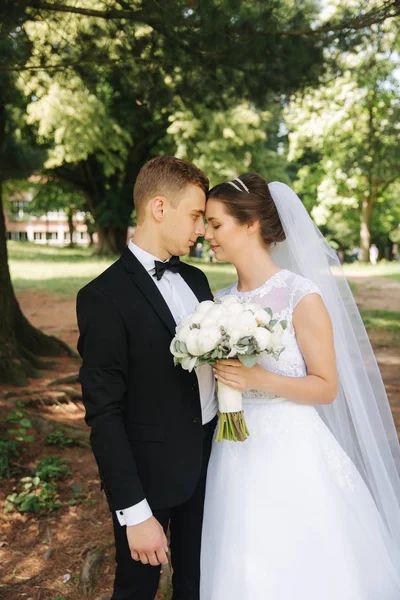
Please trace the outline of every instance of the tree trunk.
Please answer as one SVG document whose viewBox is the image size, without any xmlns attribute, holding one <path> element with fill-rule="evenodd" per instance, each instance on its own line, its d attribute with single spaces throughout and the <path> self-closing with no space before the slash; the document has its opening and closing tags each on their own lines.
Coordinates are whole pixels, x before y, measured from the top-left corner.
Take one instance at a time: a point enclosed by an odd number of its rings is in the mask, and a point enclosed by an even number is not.
<svg viewBox="0 0 400 600">
<path fill-rule="evenodd" d="M 94 223 L 91 216 L 87 216 L 85 219 L 85 224 L 87 228 L 87 234 L 89 238 L 89 247 L 93 247 L 95 242 L 94 241 L 94 234 L 96 230 Z"/>
<path fill-rule="evenodd" d="M 68 246 L 69 248 L 73 248 L 75 245 L 73 239 L 75 229 L 74 228 L 74 224 L 73 220 L 75 212 L 75 208 L 72 206 L 68 206 L 67 210 L 67 214 L 68 226 L 70 238 L 70 242 Z"/>
<path fill-rule="evenodd" d="M 121 254 L 126 247 L 127 228 L 123 228 L 103 227 L 97 226 L 98 242 L 96 253 L 98 255 L 110 255 Z"/>
<path fill-rule="evenodd" d="M 362 203 L 361 219 L 360 228 L 360 247 L 362 251 L 362 261 L 369 262 L 369 250 L 371 243 L 371 239 L 370 226 L 372 213 L 375 199 L 374 195 L 369 197 L 364 197 Z"/>
<path fill-rule="evenodd" d="M 63 342 L 52 336 L 48 336 L 32 326 L 24 316 L 15 296 L 11 281 L 8 263 L 5 222 L 2 199 L 2 185 L 0 181 L 0 316 L 0 381 L 16 385 L 26 385 L 28 377 L 37 377 L 39 368 L 45 366 L 43 362 L 39 360 L 37 356 L 50 356 L 73 355 L 72 350 Z"/>
</svg>

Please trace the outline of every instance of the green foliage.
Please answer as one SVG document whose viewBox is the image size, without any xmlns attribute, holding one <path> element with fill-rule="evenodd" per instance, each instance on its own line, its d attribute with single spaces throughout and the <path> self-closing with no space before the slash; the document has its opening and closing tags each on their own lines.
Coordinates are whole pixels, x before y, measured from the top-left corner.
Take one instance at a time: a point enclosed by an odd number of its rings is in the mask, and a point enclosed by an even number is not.
<svg viewBox="0 0 400 600">
<path fill-rule="evenodd" d="M 28 412 L 20 408 L 14 408 L 9 415 L 6 416 L 6 421 L 13 424 L 17 425 L 17 428 L 12 428 L 8 429 L 9 436 L 18 442 L 33 442 L 35 437 L 26 431 L 32 427 L 32 423 L 28 417 Z"/>
<path fill-rule="evenodd" d="M 257 362 L 258 356 L 252 355 L 254 356 L 244 355 L 239 355 L 238 357 L 239 361 L 249 368 L 253 367 Z"/>
<path fill-rule="evenodd" d="M 31 9 L 24 22 L 24 33 L 33 47 L 26 67 L 36 67 L 38 55 L 42 65 L 52 65 L 20 76 L 18 84 L 29 102 L 26 112 L 26 121 L 36 133 L 37 142 L 48 151 L 46 166 L 82 193 L 99 229 L 109 228 L 122 229 L 132 222 L 132 187 L 139 169 L 145 161 L 159 154 L 173 154 L 194 160 L 208 171 L 214 181 L 250 168 L 260 170 L 269 176 L 285 180 L 285 161 L 277 153 L 269 131 L 278 129 L 275 112 L 281 111 L 275 95 L 290 92 L 318 79 L 322 66 L 322 43 L 318 37 L 273 35 L 288 27 L 309 27 L 318 13 L 318 4 L 312 0 L 298 5 L 292 2 L 236 3 L 215 3 L 210 0 L 188 7 L 186 0 L 168 0 L 157 6 L 140 1 L 124 9 L 134 11 L 135 20 L 101 19 L 49 10 L 42 13 Z M 112 0 L 107 9 L 120 9 L 119 3 Z M 267 117 L 265 106 L 272 107 Z"/>
<path fill-rule="evenodd" d="M 298 162 L 296 189 L 325 235 L 344 248 L 360 245 L 360 233 L 365 245 L 369 240 L 364 231 L 369 231 L 373 241 L 382 247 L 395 240 L 400 214 L 399 186 L 400 176 L 400 164 L 398 158 L 398 123 L 400 119 L 400 81 L 398 77 L 399 54 L 393 49 L 400 46 L 397 27 L 389 22 L 377 27 L 373 27 L 368 37 L 360 38 L 356 47 L 337 56 L 336 67 L 328 72 L 325 84 L 293 98 L 285 113 L 286 125 L 289 130 L 290 148 L 289 159 Z M 372 217 L 368 216 L 367 205 L 371 209 Z M 364 213 L 361 218 L 361 210 L 364 203 Z"/>
<path fill-rule="evenodd" d="M 47 437 L 46 441 L 47 445 L 53 445 L 58 447 L 63 448 L 73 445 L 73 439 L 69 438 L 64 428 L 58 427 L 51 433 Z"/>
<path fill-rule="evenodd" d="M 13 440 L 8 439 L 0 435 L 0 480 L 4 477 L 10 477 L 10 456 L 18 456 L 18 450 L 17 443 Z"/>
<path fill-rule="evenodd" d="M 5 512 L 9 512 L 16 509 L 19 512 L 46 513 L 55 510 L 61 506 L 58 500 L 57 488 L 54 482 L 71 474 L 70 469 L 58 455 L 45 457 L 39 461 L 32 476 L 20 479 L 18 490 L 7 496 L 7 500 Z"/>
<path fill-rule="evenodd" d="M 375 329 L 385 331 L 389 331 L 400 335 L 400 312 L 393 311 L 379 310 L 361 310 L 361 313 L 365 326 L 370 329 Z"/>
<path fill-rule="evenodd" d="M 64 460 L 60 458 L 59 454 L 52 456 L 47 456 L 40 460 L 37 465 L 36 469 L 36 473 L 42 481 L 57 480 L 62 478 L 71 474 L 70 468 L 66 465 Z"/>
<path fill-rule="evenodd" d="M 258 110 L 249 103 L 242 103 L 226 110 L 214 110 L 211 116 L 209 109 L 203 108 L 190 109 L 178 111 L 170 118 L 171 122 L 168 132 L 174 139 L 176 146 L 175 155 L 193 162 L 207 173 L 212 185 L 219 183 L 223 180 L 230 179 L 246 171 L 257 171 L 262 173 L 270 180 L 279 180 L 289 183 L 286 157 L 277 153 L 277 140 L 274 134 L 280 119 L 279 105 L 272 105 L 270 110 Z"/>
<path fill-rule="evenodd" d="M 72 185 L 64 181 L 47 177 L 39 182 L 31 184 L 31 190 L 33 194 L 33 199 L 25 209 L 26 212 L 36 216 L 41 216 L 51 211 L 56 211 L 62 209 L 70 209 L 74 213 L 79 209 L 83 209 L 84 205 L 84 200 L 82 194 L 77 191 Z"/>
<path fill-rule="evenodd" d="M 5 508 L 5 512 L 16 510 L 21 513 L 28 512 L 37 513 L 46 512 L 50 512 L 60 507 L 60 505 L 57 501 L 58 496 L 54 484 L 43 481 L 37 476 L 32 477 L 25 477 L 20 480 L 20 491 L 11 494 L 7 496 L 7 503 Z"/>
<path fill-rule="evenodd" d="M 0 435 L 0 479 L 12 476 L 10 465 L 10 460 L 11 456 L 19 456 L 21 448 L 25 450 L 25 444 L 30 443 L 34 441 L 34 437 L 26 431 L 32 426 L 28 413 L 23 409 L 24 403 L 21 401 L 17 401 L 16 406 L 4 419 L 5 423 L 15 425 L 16 427 L 7 429 L 7 435 Z"/>
<path fill-rule="evenodd" d="M 36 147 L 34 137 L 26 124 L 25 112 L 27 103 L 27 99 L 17 84 L 18 77 L 15 72 L 6 69 L 0 71 L 0 104 L 2 108 L 2 116 L 0 126 L 0 184 L 9 179 L 22 178 L 28 177 L 35 170 L 42 167 L 45 154 L 42 149 Z M 6 8 L 0 10 L 0 66 L 16 62 L 22 64 L 29 58 L 32 47 L 31 42 L 23 27 L 25 19 L 25 10 L 14 3 L 7 3 Z"/>
<path fill-rule="evenodd" d="M 78 504 L 78 502 L 83 500 L 85 498 L 85 494 L 83 493 L 84 487 L 82 484 L 71 484 L 71 489 L 73 493 L 73 499 L 69 501 L 69 505 L 73 506 L 74 505 Z"/>
</svg>

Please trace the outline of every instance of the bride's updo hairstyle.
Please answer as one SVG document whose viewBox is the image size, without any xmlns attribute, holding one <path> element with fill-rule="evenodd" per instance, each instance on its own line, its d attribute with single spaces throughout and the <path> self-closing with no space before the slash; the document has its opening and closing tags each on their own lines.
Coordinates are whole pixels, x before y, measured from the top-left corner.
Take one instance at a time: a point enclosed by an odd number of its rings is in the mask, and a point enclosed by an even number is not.
<svg viewBox="0 0 400 600">
<path fill-rule="evenodd" d="M 230 182 L 224 182 L 213 187 L 208 193 L 207 198 L 221 202 L 224 206 L 226 212 L 230 215 L 235 218 L 238 223 L 245 224 L 257 221 L 260 223 L 260 231 L 264 244 L 268 247 L 272 245 L 285 240 L 285 234 L 274 202 L 269 189 L 267 181 L 257 173 L 253 172 L 248 172 L 241 175 Z"/>
</svg>

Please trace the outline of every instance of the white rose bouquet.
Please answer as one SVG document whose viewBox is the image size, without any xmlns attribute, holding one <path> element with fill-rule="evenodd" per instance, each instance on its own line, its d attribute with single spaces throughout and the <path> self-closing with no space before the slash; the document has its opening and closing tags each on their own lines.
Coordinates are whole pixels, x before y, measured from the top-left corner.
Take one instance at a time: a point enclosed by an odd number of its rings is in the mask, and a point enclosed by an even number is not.
<svg viewBox="0 0 400 600">
<path fill-rule="evenodd" d="M 202 301 L 193 313 L 185 317 L 176 328 L 176 334 L 171 343 L 170 350 L 174 358 L 174 363 L 189 371 L 198 366 L 205 364 L 213 364 L 219 359 L 238 358 L 246 367 L 252 367 L 262 353 L 268 353 L 278 359 L 284 348 L 282 344 L 282 335 L 287 326 L 287 322 L 274 319 L 272 310 L 253 303 L 242 303 L 235 295 L 228 295 L 214 301 Z M 244 418 L 242 402 L 242 393 L 218 381 L 218 397 L 220 417 L 216 440 L 220 441 L 224 439 L 235 441 L 244 441 L 249 434 Z"/>
</svg>

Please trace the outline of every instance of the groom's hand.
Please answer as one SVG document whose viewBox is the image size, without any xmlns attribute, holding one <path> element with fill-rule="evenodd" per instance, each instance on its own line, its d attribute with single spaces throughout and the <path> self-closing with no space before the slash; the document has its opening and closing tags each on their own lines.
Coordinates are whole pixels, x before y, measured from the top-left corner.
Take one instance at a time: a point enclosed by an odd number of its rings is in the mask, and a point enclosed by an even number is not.
<svg viewBox="0 0 400 600">
<path fill-rule="evenodd" d="M 127 536 L 132 558 L 137 561 L 155 566 L 162 564 L 168 564 L 167 554 L 168 550 L 168 543 L 163 528 L 154 516 L 137 525 L 127 527 Z"/>
</svg>

